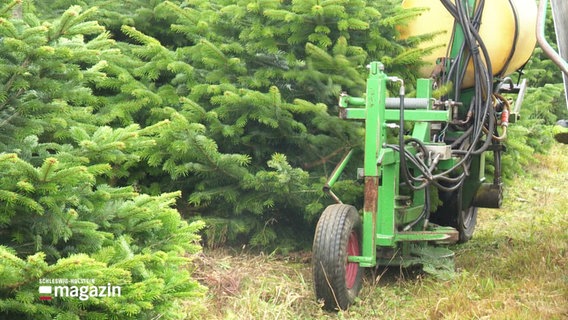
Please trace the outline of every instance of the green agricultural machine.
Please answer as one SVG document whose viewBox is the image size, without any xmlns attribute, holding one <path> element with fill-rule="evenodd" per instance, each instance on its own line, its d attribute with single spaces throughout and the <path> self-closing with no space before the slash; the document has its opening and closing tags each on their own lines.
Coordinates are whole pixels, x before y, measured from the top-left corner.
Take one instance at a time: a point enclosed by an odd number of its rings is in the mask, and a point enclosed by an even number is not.
<svg viewBox="0 0 568 320">
<path fill-rule="evenodd" d="M 362 209 L 343 203 L 340 196 L 333 193 L 333 187 L 352 158 L 352 151 L 346 154 L 332 173 L 324 189 L 336 202 L 325 209 L 318 222 L 313 243 L 313 273 L 316 296 L 328 310 L 347 309 L 361 290 L 363 269 L 379 266 L 406 266 L 423 264 L 427 261 L 454 258 L 446 244 L 466 242 L 471 239 L 474 231 L 479 207 L 499 208 L 502 202 L 501 161 L 508 125 L 516 120 L 526 87 L 526 81 L 509 77 L 528 61 L 536 43 L 537 8 L 535 1 L 517 0 L 423 0 L 405 1 L 402 6 L 428 8 L 415 21 L 401 28 L 402 37 L 438 32 L 438 36 L 423 46 L 440 48 L 424 59 L 427 65 L 420 73 L 424 77 L 416 82 L 414 97 L 406 97 L 404 80 L 389 75 L 380 61 L 370 63 L 365 97 L 353 97 L 344 92 L 339 98 L 340 118 L 365 122 L 364 161 L 357 174 L 364 183 L 364 201 Z M 491 181 L 486 180 L 485 155 L 492 152 L 494 168 Z M 387 87 L 400 91 L 397 97 L 389 96 Z M 436 92 L 443 92 L 434 98 Z"/>
</svg>

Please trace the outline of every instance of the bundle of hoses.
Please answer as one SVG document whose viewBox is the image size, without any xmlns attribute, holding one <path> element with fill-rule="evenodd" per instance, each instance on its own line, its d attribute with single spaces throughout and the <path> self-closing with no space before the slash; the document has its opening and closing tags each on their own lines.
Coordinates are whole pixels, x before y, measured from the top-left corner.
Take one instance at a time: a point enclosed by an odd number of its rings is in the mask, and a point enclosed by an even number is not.
<svg viewBox="0 0 568 320">
<path fill-rule="evenodd" d="M 459 101 L 460 88 L 465 74 L 465 66 L 469 64 L 470 59 L 473 63 L 474 73 L 474 94 L 467 113 L 472 115 L 472 122 L 462 136 L 452 144 L 453 153 L 462 156 L 462 160 L 468 160 L 473 155 L 477 155 L 487 150 L 492 141 L 491 136 L 495 129 L 496 115 L 493 105 L 493 83 L 492 68 L 489 53 L 482 40 L 479 31 L 485 0 L 480 0 L 470 20 L 469 13 L 464 1 L 458 1 L 454 4 L 448 0 L 440 0 L 463 30 L 464 40 L 460 53 L 452 63 L 447 74 L 445 81 L 453 81 L 455 88 L 454 101 Z M 480 145 L 482 137 L 486 137 L 485 141 Z"/>
<path fill-rule="evenodd" d="M 443 191 L 451 192 L 460 188 L 468 174 L 470 164 L 473 156 L 478 155 L 487 150 L 492 141 L 492 135 L 495 131 L 496 113 L 493 104 L 493 80 L 492 69 L 489 54 L 479 34 L 479 29 L 485 1 L 481 0 L 471 16 L 467 7 L 462 1 L 458 1 L 454 4 L 448 0 L 440 0 L 463 30 L 464 41 L 457 58 L 453 59 L 449 68 L 442 81 L 446 83 L 450 81 L 454 84 L 454 101 L 459 101 L 460 90 L 466 71 L 466 66 L 472 61 L 474 73 L 474 93 L 467 114 L 472 115 L 466 124 L 467 128 L 460 137 L 452 143 L 452 154 L 461 159 L 453 166 L 442 172 L 434 173 L 438 159 L 428 159 L 429 164 L 424 160 L 429 155 L 423 142 L 417 139 L 404 139 L 404 88 L 401 84 L 400 97 L 399 145 L 388 145 L 399 152 L 402 176 L 402 180 L 406 186 L 413 190 L 425 189 L 425 204 L 423 212 L 419 219 L 404 228 L 409 229 L 425 215 L 427 222 L 430 208 L 429 190 L 428 186 L 432 185 Z M 414 154 L 405 149 L 407 144 L 413 144 L 418 151 Z M 415 169 L 414 175 L 409 168 L 410 162 Z"/>
<path fill-rule="evenodd" d="M 461 83 L 465 74 L 465 66 L 469 64 L 470 59 L 473 63 L 475 84 L 474 93 L 467 113 L 473 115 L 467 125 L 468 127 L 459 138 L 452 143 L 452 153 L 461 159 L 451 168 L 433 175 L 434 166 L 426 164 L 421 158 L 407 151 L 401 153 L 401 166 L 406 184 L 411 188 L 416 190 L 424 188 L 431 183 L 442 190 L 447 191 L 453 191 L 461 185 L 467 172 L 472 156 L 478 155 L 487 150 L 492 141 L 491 134 L 495 131 L 496 114 L 493 104 L 493 79 L 489 54 L 479 34 L 479 28 L 485 0 L 481 0 L 471 18 L 466 6 L 460 0 L 455 4 L 448 0 L 440 0 L 462 28 L 464 35 L 464 41 L 457 58 L 453 60 L 444 78 L 445 82 L 451 81 L 456 88 L 453 100 L 458 102 L 460 91 Z M 389 145 L 398 151 L 405 150 L 404 145 L 412 143 L 421 150 L 418 154 L 425 155 L 426 150 L 422 142 L 416 139 L 404 140 L 404 90 L 401 91 L 399 146 Z M 409 172 L 407 162 L 411 161 L 420 173 L 416 177 Z M 463 168 L 462 172 L 456 175 L 458 168 Z"/>
</svg>

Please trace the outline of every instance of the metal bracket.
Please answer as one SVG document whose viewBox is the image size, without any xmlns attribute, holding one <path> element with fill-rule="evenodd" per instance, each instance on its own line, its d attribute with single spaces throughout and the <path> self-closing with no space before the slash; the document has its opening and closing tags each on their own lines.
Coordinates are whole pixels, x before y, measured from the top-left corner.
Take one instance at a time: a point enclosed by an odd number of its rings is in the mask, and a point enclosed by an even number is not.
<svg viewBox="0 0 568 320">
<path fill-rule="evenodd" d="M 434 158 L 437 155 L 439 155 L 439 160 L 448 160 L 452 158 L 451 146 L 450 145 L 442 144 L 426 144 L 425 147 L 429 154 L 430 152 L 430 158 Z"/>
</svg>

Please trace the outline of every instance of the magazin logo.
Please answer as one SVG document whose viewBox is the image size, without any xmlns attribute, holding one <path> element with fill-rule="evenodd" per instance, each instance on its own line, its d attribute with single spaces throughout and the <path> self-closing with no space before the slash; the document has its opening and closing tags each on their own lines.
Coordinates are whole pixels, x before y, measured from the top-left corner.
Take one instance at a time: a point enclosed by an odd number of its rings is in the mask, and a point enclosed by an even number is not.
<svg viewBox="0 0 568 320">
<path fill-rule="evenodd" d="M 40 286 L 39 289 L 40 296 L 40 300 L 51 300 L 52 298 L 51 293 L 52 295 L 52 287 L 50 286 Z"/>
<path fill-rule="evenodd" d="M 114 286 L 109 283 L 105 286 L 85 285 L 65 285 L 47 286 L 43 285 L 39 287 L 40 300 L 44 300 L 48 301 L 56 297 L 77 298 L 82 301 L 85 301 L 93 297 L 101 298 L 104 297 L 108 297 L 121 296 L 121 286 Z"/>
</svg>

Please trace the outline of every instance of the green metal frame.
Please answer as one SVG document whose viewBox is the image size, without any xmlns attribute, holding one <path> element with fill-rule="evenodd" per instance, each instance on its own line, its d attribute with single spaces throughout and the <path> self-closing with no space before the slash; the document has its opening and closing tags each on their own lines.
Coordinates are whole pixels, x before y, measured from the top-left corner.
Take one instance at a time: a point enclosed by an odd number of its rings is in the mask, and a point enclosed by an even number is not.
<svg viewBox="0 0 568 320">
<path fill-rule="evenodd" d="M 429 242 L 453 242 L 457 237 L 457 230 L 450 227 L 431 227 L 425 229 L 425 218 L 420 216 L 425 204 L 425 189 L 412 191 L 411 195 L 401 194 L 401 184 L 399 179 L 400 167 L 400 158 L 398 152 L 385 146 L 389 127 L 396 126 L 400 119 L 400 110 L 398 106 L 388 105 L 394 99 L 387 99 L 386 83 L 392 79 L 384 73 L 384 66 L 379 62 L 372 62 L 369 66 L 369 72 L 365 98 L 353 97 L 343 93 L 339 98 L 340 116 L 345 119 L 365 120 L 365 142 L 363 175 L 365 188 L 363 213 L 362 250 L 361 256 L 349 256 L 348 261 L 357 262 L 363 267 L 372 267 L 381 264 L 411 264 L 421 260 L 411 253 L 423 252 Z M 404 121 L 414 122 L 412 137 L 430 145 L 430 122 L 451 122 L 451 110 L 434 110 L 432 104 L 432 79 L 419 79 L 417 83 L 416 98 L 405 98 L 405 103 L 415 108 L 404 108 Z M 474 195 L 484 179 L 484 158 L 482 154 L 471 162 L 470 174 L 464 185 L 464 205 L 468 208 Z M 450 51 L 450 59 L 456 59 L 465 40 L 461 26 L 456 25 Z M 337 180 L 351 158 L 350 151 L 332 173 L 326 188 L 339 203 L 341 201 L 331 192 L 331 188 Z M 459 159 L 452 158 L 443 160 L 438 163 L 439 168 L 448 168 L 454 165 Z M 390 257 L 377 257 L 377 248 L 382 248 L 391 253 Z M 402 227 L 418 219 L 422 219 L 411 230 L 405 231 Z M 466 2 L 472 15 L 476 4 L 476 0 L 460 0 Z"/>
<path fill-rule="evenodd" d="M 395 106 L 388 106 L 386 84 L 389 78 L 384 72 L 384 66 L 379 62 L 372 62 L 369 67 L 369 74 L 367 82 L 366 98 L 352 97 L 344 94 L 340 97 L 339 104 L 341 117 L 346 119 L 365 120 L 365 146 L 363 171 L 365 188 L 363 215 L 362 250 L 361 256 L 350 256 L 349 261 L 358 263 L 363 267 L 374 267 L 377 263 L 377 247 L 397 248 L 401 256 L 408 256 L 413 247 L 402 243 L 425 243 L 431 241 L 445 241 L 452 237 L 455 230 L 445 227 L 422 230 L 423 223 L 418 223 L 418 230 L 398 231 L 402 226 L 420 218 L 425 202 L 425 190 L 414 191 L 412 197 L 400 193 L 399 171 L 400 167 L 398 153 L 392 149 L 385 147 L 388 128 L 400 120 L 400 110 Z M 432 110 L 432 79 L 419 79 L 417 83 L 417 98 L 405 98 L 406 103 L 418 107 L 418 109 L 404 109 L 404 120 L 414 122 L 413 137 L 429 144 L 430 136 L 430 122 L 449 122 L 451 118 L 450 110 Z M 351 151 L 343 159 L 335 169 L 325 188 L 330 189 L 337 180 L 351 157 Z M 440 161 L 441 166 L 445 161 L 453 163 L 455 158 Z"/>
</svg>

